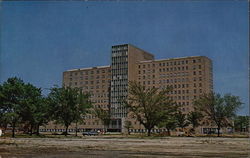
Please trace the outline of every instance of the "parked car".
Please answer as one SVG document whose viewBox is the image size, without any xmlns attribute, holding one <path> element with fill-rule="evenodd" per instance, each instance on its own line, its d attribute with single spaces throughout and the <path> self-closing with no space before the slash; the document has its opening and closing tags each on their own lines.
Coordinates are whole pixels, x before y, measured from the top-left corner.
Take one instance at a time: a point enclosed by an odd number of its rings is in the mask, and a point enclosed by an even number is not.
<svg viewBox="0 0 250 158">
<path fill-rule="evenodd" d="M 98 135 L 98 132 L 94 131 L 89 131 L 81 133 L 85 136 L 85 135 L 92 136 Z"/>
</svg>

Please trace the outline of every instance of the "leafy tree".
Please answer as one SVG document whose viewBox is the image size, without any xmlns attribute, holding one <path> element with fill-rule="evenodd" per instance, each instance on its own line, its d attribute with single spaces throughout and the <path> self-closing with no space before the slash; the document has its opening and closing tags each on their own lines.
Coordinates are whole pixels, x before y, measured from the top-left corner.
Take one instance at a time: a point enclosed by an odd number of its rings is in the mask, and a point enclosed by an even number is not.
<svg viewBox="0 0 250 158">
<path fill-rule="evenodd" d="M 218 138 L 220 135 L 220 129 L 229 125 L 230 125 L 231 119 L 236 115 L 236 111 L 239 109 L 242 103 L 239 97 L 228 94 L 224 95 L 223 98 L 220 94 L 210 93 L 209 94 L 205 94 L 201 96 L 201 97 L 194 101 L 194 104 L 196 108 L 197 109 L 201 112 L 207 115 L 217 126 Z"/>
<path fill-rule="evenodd" d="M 189 124 L 188 120 L 187 122 L 186 114 L 183 114 L 180 110 L 177 114 L 176 112 L 176 115 L 175 115 L 177 127 L 179 127 L 183 130 L 181 131 L 184 131 L 184 128 L 188 126 Z"/>
<path fill-rule="evenodd" d="M 17 124 L 20 122 L 22 105 L 24 98 L 23 93 L 24 95 L 24 82 L 20 79 L 16 77 L 12 77 L 14 78 L 10 78 L 5 82 L 4 82 L 0 89 L 0 110 L 2 118 L 3 119 L 12 126 L 12 137 L 15 137 L 15 132 Z"/>
<path fill-rule="evenodd" d="M 28 124 L 30 127 L 30 134 L 31 136 L 36 125 L 36 121 L 37 117 L 34 117 L 39 113 L 38 108 L 40 105 L 40 101 L 42 97 L 41 90 L 40 88 L 37 88 L 31 84 L 30 85 L 29 83 L 24 85 L 24 90 L 22 103 L 22 107 L 20 111 L 20 114 L 22 122 L 28 123 Z"/>
<path fill-rule="evenodd" d="M 171 135 L 170 131 L 175 129 L 177 127 L 177 123 L 176 119 L 174 115 L 170 115 L 166 116 L 166 118 L 161 122 L 160 123 L 158 126 L 161 127 L 165 127 L 167 130 L 168 135 L 170 136 Z"/>
<path fill-rule="evenodd" d="M 107 129 L 110 123 L 111 119 L 111 115 L 109 110 L 107 110 L 100 108 L 94 108 L 94 110 L 95 116 L 99 118 L 102 122 L 104 126 L 105 130 L 106 132 L 107 130 Z"/>
<path fill-rule="evenodd" d="M 84 94 L 80 89 L 78 92 L 77 102 L 77 106 L 76 104 L 74 111 L 75 109 L 75 114 L 74 123 L 76 124 L 75 135 L 76 136 L 77 136 L 78 128 L 78 123 L 82 123 L 83 121 L 84 116 L 88 113 L 89 110 L 92 106 L 92 104 L 89 98 L 90 98 L 90 94 L 88 93 Z"/>
<path fill-rule="evenodd" d="M 131 121 L 126 120 L 125 123 L 124 128 L 128 129 L 127 130 L 129 136 L 130 134 L 130 129 L 133 128 L 132 123 Z"/>
<path fill-rule="evenodd" d="M 248 131 L 249 125 L 249 116 L 237 116 L 236 118 L 235 116 L 234 123 L 234 127 L 235 129 L 239 129 L 241 133 L 242 131 L 243 133 L 243 129 L 245 129 L 247 131 Z"/>
<path fill-rule="evenodd" d="M 195 128 L 199 126 L 200 125 L 199 121 L 200 122 L 203 116 L 200 112 L 194 111 L 190 111 L 192 112 L 188 113 L 187 118 L 188 122 L 192 125 L 193 129 L 192 129 L 195 133 Z"/>
<path fill-rule="evenodd" d="M 52 111 L 50 110 L 52 110 L 47 97 L 42 97 L 40 98 L 39 99 L 37 105 L 36 103 L 36 108 L 34 112 L 34 125 L 36 130 L 36 134 L 39 135 L 39 127 L 48 123 L 51 119 Z"/>
<path fill-rule="evenodd" d="M 89 101 L 85 101 L 89 98 L 88 97 L 81 93 L 79 89 L 77 88 L 66 87 L 58 88 L 59 87 L 56 87 L 52 88 L 50 93 L 48 97 L 54 106 L 53 108 L 54 114 L 54 118 L 58 123 L 62 123 L 64 125 L 66 129 L 65 133 L 65 137 L 68 133 L 68 128 L 73 122 L 77 122 L 81 119 L 82 119 L 85 114 L 88 107 Z"/>
<path fill-rule="evenodd" d="M 175 108 L 175 104 L 170 98 L 167 94 L 171 89 L 169 87 L 166 89 L 161 90 L 157 88 L 147 89 L 143 86 L 134 81 L 130 82 L 129 83 L 129 94 L 127 99 L 124 103 L 130 112 L 131 112 L 135 115 L 137 120 L 147 129 L 148 135 L 149 137 L 151 134 L 151 129 L 155 126 L 159 124 L 166 116 L 173 112 Z"/>
</svg>

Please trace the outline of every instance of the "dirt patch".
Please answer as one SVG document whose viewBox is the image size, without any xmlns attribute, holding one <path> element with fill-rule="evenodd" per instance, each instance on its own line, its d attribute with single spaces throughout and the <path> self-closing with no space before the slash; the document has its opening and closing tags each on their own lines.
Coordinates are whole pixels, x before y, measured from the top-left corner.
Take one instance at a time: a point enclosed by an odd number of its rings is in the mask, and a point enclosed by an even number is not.
<svg viewBox="0 0 250 158">
<path fill-rule="evenodd" d="M 170 137 L 159 139 L 140 139 L 136 138 L 132 139 L 120 138 L 110 138 L 110 139 L 98 137 L 88 137 L 83 139 L 59 138 L 18 138 L 14 139 L 8 138 L 0 141 L 0 154 L 1 158 L 14 158 L 12 157 L 21 158 L 31 157 L 38 158 L 46 157 L 51 158 L 58 158 L 56 157 L 64 158 L 68 157 L 75 158 L 81 157 L 100 158 L 98 157 L 111 158 L 113 157 L 118 158 L 151 157 L 149 158 L 174 157 L 194 158 L 203 157 L 218 157 L 237 158 L 235 157 L 243 158 L 247 158 L 249 154 L 249 142 L 247 138 L 213 138 L 195 137 L 191 138 L 183 137 Z"/>
</svg>

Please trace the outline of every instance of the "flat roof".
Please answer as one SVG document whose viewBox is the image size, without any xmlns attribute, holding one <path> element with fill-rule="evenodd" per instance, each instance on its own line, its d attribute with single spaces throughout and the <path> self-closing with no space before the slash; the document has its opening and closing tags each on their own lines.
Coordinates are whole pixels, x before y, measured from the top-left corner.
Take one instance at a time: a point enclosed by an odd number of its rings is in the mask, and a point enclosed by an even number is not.
<svg viewBox="0 0 250 158">
<path fill-rule="evenodd" d="M 108 68 L 111 66 L 109 65 L 105 66 L 101 66 L 91 67 L 83 68 L 75 69 L 71 69 L 64 72 L 76 71 L 87 70 L 93 69 L 104 68 Z"/>
<path fill-rule="evenodd" d="M 154 62 L 160 61 L 173 60 L 184 59 L 191 58 L 204 57 L 210 59 L 208 57 L 204 56 L 189 56 L 187 57 L 182 57 L 172 58 L 162 59 L 150 60 L 140 61 L 137 63 L 141 63 Z"/>
<path fill-rule="evenodd" d="M 130 46 L 142 51 L 154 57 L 154 54 L 150 53 L 149 52 L 137 47 L 137 46 L 134 45 L 129 43 L 124 43 L 126 44 L 121 44 L 113 45 L 112 48 L 115 47 L 124 46 L 128 45 L 126 46 Z"/>
</svg>

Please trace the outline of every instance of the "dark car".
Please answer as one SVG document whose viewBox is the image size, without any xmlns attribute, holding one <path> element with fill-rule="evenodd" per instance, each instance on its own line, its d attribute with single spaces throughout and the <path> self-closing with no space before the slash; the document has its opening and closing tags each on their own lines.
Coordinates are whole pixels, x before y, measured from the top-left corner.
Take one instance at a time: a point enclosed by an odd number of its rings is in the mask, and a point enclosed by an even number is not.
<svg viewBox="0 0 250 158">
<path fill-rule="evenodd" d="M 98 135 L 98 132 L 94 131 L 89 131 L 81 133 L 85 136 L 85 135 L 92 136 Z"/>
</svg>

